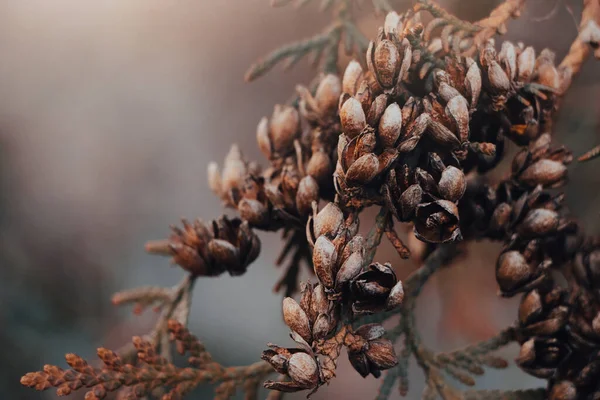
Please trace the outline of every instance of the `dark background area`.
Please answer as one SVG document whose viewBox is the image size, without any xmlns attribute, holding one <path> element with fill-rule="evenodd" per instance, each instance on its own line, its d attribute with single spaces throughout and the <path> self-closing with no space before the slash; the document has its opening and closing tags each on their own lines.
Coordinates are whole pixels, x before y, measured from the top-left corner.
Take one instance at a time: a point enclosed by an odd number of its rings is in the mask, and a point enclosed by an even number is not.
<svg viewBox="0 0 600 400">
<path fill-rule="evenodd" d="M 207 188 L 206 165 L 213 160 L 221 162 L 231 143 L 237 142 L 249 158 L 263 161 L 255 143 L 255 127 L 261 117 L 270 114 L 275 103 L 287 100 L 297 83 L 308 83 L 315 72 L 302 62 L 291 72 L 274 71 L 253 84 L 244 84 L 243 73 L 255 59 L 277 46 L 315 33 L 329 20 L 314 7 L 271 9 L 267 0 L 102 0 L 32 0 L 0 2 L 0 265 L 0 399 L 54 399 L 52 392 L 38 393 L 20 386 L 19 377 L 48 363 L 64 366 L 64 354 L 71 351 L 92 359 L 98 346 L 116 348 L 151 329 L 154 315 L 133 316 L 130 309 L 114 309 L 109 300 L 113 292 L 140 285 L 172 286 L 184 275 L 179 269 L 168 266 L 167 260 L 143 253 L 145 240 L 163 237 L 180 217 L 211 219 L 222 214 L 220 202 Z M 263 253 L 242 278 L 225 277 L 201 280 L 196 284 L 190 327 L 224 365 L 241 365 L 256 361 L 267 341 L 288 345 L 287 330 L 281 319 L 281 296 L 271 291 L 281 272 L 272 265 L 281 244 L 277 234 L 261 234 Z M 417 318 L 426 342 L 434 349 L 449 349 L 488 337 L 515 319 L 518 300 L 497 299 L 493 270 L 497 245 L 478 242 L 467 257 L 435 277 L 421 296 Z M 590 60 L 566 97 L 555 135 L 578 155 L 600 142 L 600 64 Z M 556 50 L 559 61 L 576 34 L 576 25 L 567 8 L 579 15 L 581 6 L 573 0 L 531 0 L 522 18 L 510 24 L 507 39 Z M 581 219 L 590 233 L 599 233 L 600 161 L 571 165 L 567 200 L 574 215 Z M 313 397 L 372 398 L 379 383 L 374 379 L 361 380 L 342 356 L 337 378 Z M 512 365 L 507 371 L 489 373 L 478 381 L 479 388 L 520 388 L 541 385 Z M 449 0 L 441 3 L 462 18 L 474 20 L 484 17 L 497 2 L 486 0 Z M 383 18 L 375 19 L 366 0 L 362 2 L 361 27 L 372 38 Z M 390 246 L 384 245 L 377 259 L 392 261 L 403 278 L 416 266 L 400 262 Z M 409 398 L 420 398 L 424 378 L 414 365 Z M 510 347 L 504 353 L 510 360 L 516 356 L 516 347 Z M 365 230 L 371 225 L 369 216 L 362 220 Z M 395 1 L 401 11 L 408 2 Z M 201 391 L 196 397 L 205 398 L 209 392 Z"/>
</svg>

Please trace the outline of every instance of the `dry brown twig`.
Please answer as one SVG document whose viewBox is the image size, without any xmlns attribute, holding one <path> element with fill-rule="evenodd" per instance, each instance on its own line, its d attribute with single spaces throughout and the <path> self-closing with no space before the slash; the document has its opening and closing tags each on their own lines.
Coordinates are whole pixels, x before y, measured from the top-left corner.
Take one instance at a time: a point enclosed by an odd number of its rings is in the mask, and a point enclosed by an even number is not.
<svg viewBox="0 0 600 400">
<path fill-rule="evenodd" d="M 563 72 L 564 75 L 570 77 L 562 91 L 566 91 L 570 85 L 572 77 L 576 75 L 580 71 L 583 64 L 593 50 L 596 58 L 600 59 L 600 2 L 597 0 L 584 0 L 579 31 L 568 52 L 559 65 L 559 69 Z"/>
</svg>

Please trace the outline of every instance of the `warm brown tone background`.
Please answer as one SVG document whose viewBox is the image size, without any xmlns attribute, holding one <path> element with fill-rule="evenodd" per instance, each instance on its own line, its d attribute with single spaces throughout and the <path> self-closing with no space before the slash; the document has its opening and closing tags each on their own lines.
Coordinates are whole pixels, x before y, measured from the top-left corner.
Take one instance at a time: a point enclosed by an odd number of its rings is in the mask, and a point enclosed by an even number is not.
<svg viewBox="0 0 600 400">
<path fill-rule="evenodd" d="M 119 347 L 133 335 L 144 334 L 153 322 L 151 313 L 136 318 L 127 310 L 113 310 L 109 300 L 112 292 L 135 285 L 173 285 L 183 276 L 179 270 L 143 252 L 144 240 L 165 236 L 168 224 L 183 216 L 210 219 L 221 213 L 219 201 L 207 190 L 205 168 L 208 161 L 222 159 L 232 141 L 238 142 L 249 158 L 262 159 L 255 145 L 255 126 L 261 116 L 270 114 L 274 103 L 286 101 L 296 83 L 307 83 L 314 73 L 302 62 L 293 72 L 276 71 L 253 84 L 243 84 L 242 75 L 251 61 L 274 47 L 317 31 L 327 20 L 313 6 L 301 10 L 269 8 L 267 0 L 17 0 L 0 2 L 0 267 L 0 398 L 10 400 L 53 398 L 52 393 L 41 394 L 19 387 L 19 376 L 46 363 L 62 363 L 65 351 L 92 357 L 97 346 Z M 244 277 L 200 280 L 196 286 L 190 326 L 212 350 L 215 358 L 227 365 L 253 363 L 268 340 L 288 345 L 287 330 L 280 318 L 281 296 L 270 291 L 280 273 L 272 266 L 280 242 L 275 234 L 262 234 L 264 253 Z M 455 267 L 440 273 L 422 296 L 418 318 L 426 340 L 433 348 L 446 349 L 485 338 L 515 318 L 517 300 L 497 300 L 492 263 L 498 247 L 483 243 Z M 600 63 L 589 63 L 566 100 L 556 134 L 578 154 L 600 142 Z M 521 20 L 511 23 L 509 38 L 556 49 L 560 58 L 577 31 L 565 4 L 579 14 L 577 0 L 560 0 L 558 11 L 539 23 L 555 6 L 555 0 L 532 0 Z M 600 161 L 572 166 L 569 205 L 590 231 L 598 233 L 599 176 Z M 373 379 L 361 380 L 343 357 L 337 379 L 313 398 L 372 399 L 379 382 Z M 541 384 L 512 368 L 506 372 L 491 372 L 479 381 L 481 388 L 519 388 Z M 485 0 L 456 0 L 443 3 L 464 19 L 482 18 L 496 2 Z M 399 262 L 387 245 L 378 256 L 395 262 L 402 277 L 415 266 Z M 364 28 L 369 37 L 377 31 L 367 1 L 363 1 Z M 415 365 L 409 398 L 419 398 L 423 380 Z M 515 357 L 515 347 L 505 352 L 509 358 Z M 201 391 L 196 398 L 206 398 L 208 391 Z"/>
</svg>

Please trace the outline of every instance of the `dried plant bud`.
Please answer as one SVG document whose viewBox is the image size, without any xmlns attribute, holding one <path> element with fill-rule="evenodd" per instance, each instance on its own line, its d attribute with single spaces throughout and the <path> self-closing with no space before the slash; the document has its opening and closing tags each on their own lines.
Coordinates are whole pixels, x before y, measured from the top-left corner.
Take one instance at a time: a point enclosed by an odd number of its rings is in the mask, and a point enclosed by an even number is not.
<svg viewBox="0 0 600 400">
<path fill-rule="evenodd" d="M 496 51 L 494 47 L 494 43 L 493 40 L 488 40 L 479 54 L 479 59 L 480 63 L 484 69 L 488 69 L 492 62 L 495 62 L 497 55 Z"/>
<path fill-rule="evenodd" d="M 310 310 L 312 316 L 311 319 L 313 318 L 315 319 L 321 314 L 327 313 L 329 310 L 329 301 L 327 298 L 323 285 L 318 284 L 314 287 L 311 299 Z"/>
<path fill-rule="evenodd" d="M 333 164 L 331 159 L 329 155 L 324 151 L 314 151 L 306 166 L 306 173 L 311 176 L 320 184 L 326 184 L 331 181 L 331 176 L 333 172 Z"/>
<path fill-rule="evenodd" d="M 507 93 L 510 89 L 510 81 L 508 76 L 496 61 L 492 61 L 488 67 L 487 76 L 490 87 L 496 94 L 503 94 Z"/>
<path fill-rule="evenodd" d="M 384 264 L 374 263 L 369 266 L 367 271 L 360 273 L 352 282 L 350 287 L 352 296 L 352 308 L 355 313 L 373 313 L 394 308 L 402 303 L 404 295 L 402 284 L 397 278 L 389 263 Z"/>
<path fill-rule="evenodd" d="M 378 126 L 381 118 L 385 112 L 388 100 L 388 95 L 384 93 L 379 95 L 374 99 L 369 108 L 367 113 L 366 120 L 368 125 L 373 127 Z"/>
<path fill-rule="evenodd" d="M 379 324 L 374 323 L 370 324 L 363 325 L 356 329 L 355 333 L 363 339 L 369 341 L 381 338 L 385 335 L 385 329 Z"/>
<path fill-rule="evenodd" d="M 558 229 L 559 223 L 559 218 L 558 213 L 552 210 L 544 209 L 535 209 L 530 211 L 519 225 L 518 230 L 519 235 L 525 238 L 541 237 L 553 233 Z"/>
<path fill-rule="evenodd" d="M 443 83 L 440 83 L 437 89 L 438 93 L 442 99 L 446 102 L 448 102 L 455 97 L 460 96 L 461 96 L 460 92 L 452 86 L 445 82 L 441 82 Z"/>
<path fill-rule="evenodd" d="M 554 53 L 548 49 L 543 49 L 536 60 L 535 71 L 535 81 L 540 84 L 556 90 L 560 88 L 561 84 L 560 76 L 554 64 L 555 57 L 556 57 Z"/>
<path fill-rule="evenodd" d="M 450 165 L 444 170 L 438 183 L 438 190 L 440 195 L 445 199 L 454 202 L 458 202 L 464 195 L 466 188 L 466 180 L 463 172 L 459 169 Z"/>
<path fill-rule="evenodd" d="M 313 336 L 315 340 L 320 340 L 325 338 L 335 327 L 337 323 L 337 320 L 332 320 L 330 316 L 326 314 L 319 314 L 313 326 Z"/>
<path fill-rule="evenodd" d="M 512 207 L 507 203 L 500 203 L 495 209 L 490 220 L 490 224 L 489 228 L 491 232 L 502 232 L 507 228 L 510 221 L 510 217 L 512 213 Z"/>
<path fill-rule="evenodd" d="M 376 155 L 369 153 L 363 155 L 350 165 L 346 173 L 346 181 L 351 184 L 360 185 L 367 184 L 373 180 L 379 173 L 379 161 Z"/>
<path fill-rule="evenodd" d="M 363 76 L 363 70 L 360 64 L 356 61 L 352 60 L 348 65 L 345 70 L 342 80 L 342 88 L 343 92 L 351 95 L 355 95 L 361 80 Z"/>
<path fill-rule="evenodd" d="M 328 74 L 321 79 L 314 96 L 318 107 L 322 115 L 333 114 L 337 111 L 338 103 L 342 90 L 340 79 L 336 75 Z"/>
<path fill-rule="evenodd" d="M 402 113 L 398 103 L 391 103 L 386 109 L 379 123 L 378 137 L 383 147 L 391 148 L 395 147 L 400 136 L 402 125 Z"/>
<path fill-rule="evenodd" d="M 542 266 L 537 268 L 533 266 L 525 259 L 524 255 L 517 251 L 511 250 L 503 253 L 499 256 L 496 267 L 496 279 L 504 296 L 510 296 L 516 293 L 529 290 L 541 283 L 545 272 Z"/>
<path fill-rule="evenodd" d="M 374 367 L 380 370 L 385 370 L 394 367 L 398 363 L 393 344 L 388 339 L 376 339 L 368 342 L 368 347 L 365 353 L 370 364 Z"/>
<path fill-rule="evenodd" d="M 274 151 L 283 154 L 289 152 L 293 147 L 293 142 L 297 137 L 299 122 L 299 118 L 297 110 L 293 107 L 276 105 L 270 122 L 270 136 L 272 143 L 272 147 Z"/>
<path fill-rule="evenodd" d="M 417 101 L 414 97 L 410 97 L 403 106 L 401 111 L 402 117 L 402 126 L 407 126 L 409 122 L 413 121 L 419 113 Z"/>
<path fill-rule="evenodd" d="M 288 373 L 292 381 L 306 388 L 312 388 L 316 386 L 319 381 L 319 372 L 316 360 L 311 356 L 305 353 L 295 353 L 290 358 L 288 369 Z"/>
<path fill-rule="evenodd" d="M 217 163 L 213 162 L 210 162 L 207 169 L 208 181 L 209 186 L 212 191 L 219 196 L 222 196 L 222 192 L 221 181 L 222 181 L 220 171 Z"/>
<path fill-rule="evenodd" d="M 404 299 L 404 289 L 401 281 L 399 281 L 391 288 L 390 292 L 386 301 L 386 309 L 389 310 L 393 309 L 401 305 Z"/>
<path fill-rule="evenodd" d="M 270 120 L 265 117 L 259 122 L 257 129 L 257 139 L 259 147 L 267 158 L 281 157 L 294 151 L 293 142 L 298 138 L 299 130 L 299 116 L 298 112 L 295 108 L 288 106 L 276 105 Z"/>
<path fill-rule="evenodd" d="M 313 262 L 314 270 L 321 283 L 327 288 L 333 288 L 334 285 L 335 271 L 337 256 L 335 245 L 328 239 L 324 236 L 319 236 L 315 243 L 313 253 Z"/>
<path fill-rule="evenodd" d="M 315 239 L 324 235 L 330 238 L 334 238 L 343 227 L 344 219 L 342 211 L 334 202 L 330 202 L 320 211 L 314 216 L 313 222 Z"/>
<path fill-rule="evenodd" d="M 520 304 L 518 313 L 520 325 L 524 326 L 528 325 L 539 319 L 543 312 L 542 298 L 538 290 L 532 290 L 524 295 L 522 299 Z"/>
<path fill-rule="evenodd" d="M 451 119 L 455 126 L 461 142 L 466 142 L 469 138 L 469 108 L 466 99 L 459 94 L 448 101 L 445 110 L 446 115 Z"/>
<path fill-rule="evenodd" d="M 414 231 L 416 237 L 423 241 L 431 243 L 442 243 L 462 239 L 459 227 L 459 221 L 458 210 L 456 206 L 453 202 L 445 200 L 438 200 L 433 202 L 421 204 L 417 207 L 415 220 Z"/>
<path fill-rule="evenodd" d="M 340 118 L 343 132 L 351 139 L 359 135 L 366 126 L 366 117 L 360 102 L 354 98 L 350 98 L 344 102 L 340 110 Z"/>
<path fill-rule="evenodd" d="M 548 159 L 541 159 L 528 167 L 518 176 L 518 180 L 530 186 L 534 187 L 538 185 L 546 186 L 546 187 L 561 181 L 564 180 L 567 172 L 566 166 L 561 162 Z"/>
<path fill-rule="evenodd" d="M 241 218 L 256 227 L 265 227 L 269 226 L 270 220 L 269 210 L 264 204 L 257 200 L 244 198 L 239 202 L 237 207 Z"/>
<path fill-rule="evenodd" d="M 239 263 L 239 250 L 226 240 L 218 239 L 212 239 L 208 244 L 208 250 L 214 259 L 216 263 L 223 265 L 228 269 L 237 270 Z"/>
<path fill-rule="evenodd" d="M 435 120 L 431 120 L 429 123 L 430 133 L 430 137 L 436 142 L 440 145 L 446 147 L 450 149 L 456 149 L 460 147 L 461 142 L 453 132 L 441 123 Z"/>
<path fill-rule="evenodd" d="M 364 260 L 363 258 L 364 254 L 364 249 L 362 250 L 354 251 L 343 263 L 340 268 L 336 276 L 335 283 L 335 287 L 336 291 L 340 291 L 345 284 L 349 282 L 357 276 L 360 272 L 362 268 Z"/>
<path fill-rule="evenodd" d="M 305 311 L 309 318 L 309 320 L 315 320 L 316 316 L 311 309 L 312 297 L 314 289 L 316 285 L 315 285 L 310 282 L 302 282 L 300 285 L 300 291 L 301 295 L 299 304 L 301 308 Z"/>
<path fill-rule="evenodd" d="M 564 380 L 553 384 L 552 385 L 549 391 L 548 398 L 550 400 L 576 400 L 579 398 L 578 393 L 576 387 L 573 382 Z"/>
<path fill-rule="evenodd" d="M 478 102 L 481 91 L 482 83 L 481 75 L 481 71 L 478 66 L 476 62 L 473 61 L 469 67 L 465 79 L 464 84 L 466 88 L 470 101 L 470 106 L 472 109 L 476 107 Z"/>
<path fill-rule="evenodd" d="M 221 186 L 222 193 L 227 194 L 234 189 L 242 187 L 245 181 L 248 172 L 246 162 L 244 161 L 242 153 L 238 146 L 234 144 L 231 147 L 225 159 L 222 173 Z"/>
<path fill-rule="evenodd" d="M 522 299 L 519 308 L 519 320 L 521 333 L 530 336 L 551 336 L 563 329 L 567 321 L 569 311 L 566 306 L 561 305 L 561 296 L 558 292 L 553 299 L 551 295 L 542 297 L 538 290 L 533 290 L 526 294 Z"/>
<path fill-rule="evenodd" d="M 412 48 L 407 38 L 404 38 L 401 43 L 402 53 L 403 55 L 398 77 L 399 82 L 406 80 L 411 66 L 412 60 Z"/>
<path fill-rule="evenodd" d="M 582 286 L 586 288 L 600 293 L 600 246 L 593 244 L 584 246 L 577 254 L 574 260 L 573 267 L 573 272 L 578 283 Z"/>
<path fill-rule="evenodd" d="M 373 101 L 374 94 L 367 80 L 362 80 L 360 83 L 354 98 L 359 101 L 364 112 L 367 112 L 370 108 Z M 342 96 L 341 99 L 343 101 L 339 104 L 343 105 L 346 100 L 345 96 Z"/>
<path fill-rule="evenodd" d="M 534 69 L 535 65 L 535 51 L 533 47 L 529 46 L 522 51 L 519 55 L 517 60 L 518 68 L 518 80 L 522 82 L 526 82 L 530 79 L 533 74 Z"/>
<path fill-rule="evenodd" d="M 532 338 L 525 342 L 521 347 L 520 353 L 516 361 L 519 366 L 528 373 L 539 378 L 547 379 L 554 375 L 558 366 L 569 356 L 569 350 L 567 344 L 554 338 Z"/>
<path fill-rule="evenodd" d="M 400 55 L 397 47 L 391 40 L 384 39 L 375 44 L 371 42 L 367 51 L 367 61 L 370 71 L 376 78 L 381 87 L 385 89 L 391 88 L 395 86 L 401 64 Z"/>
<path fill-rule="evenodd" d="M 418 183 L 420 185 L 424 192 L 429 193 L 437 193 L 438 189 L 437 185 L 434 179 L 430 173 L 418 167 L 415 172 L 415 176 Z"/>
<path fill-rule="evenodd" d="M 364 352 L 348 352 L 348 357 L 351 364 L 356 371 L 363 377 L 367 377 L 371 372 L 370 367 L 368 361 Z M 379 370 L 375 370 L 375 374 L 380 374 Z"/>
<path fill-rule="evenodd" d="M 297 209 L 300 215 L 304 216 L 309 215 L 312 209 L 312 203 L 319 200 L 319 186 L 316 180 L 312 176 L 308 175 L 300 180 L 296 194 L 296 198 L 295 200 Z"/>
<path fill-rule="evenodd" d="M 305 312 L 295 300 L 287 296 L 283 301 L 283 315 L 286 325 L 293 331 L 297 332 L 306 342 L 311 343 L 312 341 L 312 337 L 310 323 L 307 315 Z"/>
<path fill-rule="evenodd" d="M 511 81 L 514 81 L 517 71 L 517 57 L 516 50 L 514 46 L 511 42 L 506 41 L 502 43 L 500 54 L 498 54 L 498 59 L 505 72 L 506 72 Z"/>
<path fill-rule="evenodd" d="M 273 150 L 271 145 L 270 132 L 269 121 L 267 117 L 263 117 L 259 122 L 257 128 L 256 135 L 258 146 L 262 153 L 269 159 L 271 158 Z"/>
<path fill-rule="evenodd" d="M 274 345 L 270 345 L 273 349 L 263 351 L 262 359 L 268 362 L 278 372 L 287 375 L 291 381 L 267 381 L 263 384 L 265 388 L 285 392 L 294 392 L 302 390 L 313 389 L 317 387 L 319 383 L 319 369 L 317 361 L 313 355 L 294 349 L 286 349 Z"/>
<path fill-rule="evenodd" d="M 401 216 L 401 220 L 406 221 L 411 220 L 414 216 L 415 211 L 417 207 L 421 202 L 423 194 L 423 190 L 419 184 L 414 184 L 407 188 L 402 194 L 399 201 Z"/>
</svg>

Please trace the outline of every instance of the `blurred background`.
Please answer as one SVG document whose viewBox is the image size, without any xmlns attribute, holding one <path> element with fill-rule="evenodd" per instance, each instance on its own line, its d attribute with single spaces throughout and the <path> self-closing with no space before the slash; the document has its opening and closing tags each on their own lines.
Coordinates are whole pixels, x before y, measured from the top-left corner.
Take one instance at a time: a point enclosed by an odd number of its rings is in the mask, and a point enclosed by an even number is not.
<svg viewBox="0 0 600 400">
<path fill-rule="evenodd" d="M 46 362 L 63 366 L 66 351 L 92 359 L 98 346 L 116 348 L 152 328 L 154 316 L 151 311 L 135 317 L 129 308 L 116 310 L 109 302 L 113 292 L 141 285 L 172 286 L 184 275 L 164 259 L 144 254 L 143 242 L 168 234 L 168 224 L 177 222 L 180 217 L 212 219 L 222 213 L 220 201 L 208 190 L 205 173 L 208 161 L 221 161 L 232 142 L 237 142 L 249 159 L 263 160 L 255 144 L 255 123 L 291 95 L 296 83 L 308 84 L 315 72 L 302 62 L 289 73 L 278 69 L 251 85 L 243 82 L 244 71 L 258 57 L 281 44 L 316 33 L 329 19 L 314 7 L 272 9 L 266 0 L 106 0 L 0 1 L 0 261 L 0 399 L 54 399 L 52 392 L 38 393 L 20 386 L 18 378 L 28 371 L 39 370 Z M 196 284 L 190 326 L 224 365 L 243 365 L 256 361 L 268 341 L 289 345 L 280 310 L 282 296 L 271 291 L 281 272 L 272 264 L 281 245 L 277 234 L 261 234 L 264 252 L 243 278 L 202 279 Z M 487 338 L 515 319 L 517 300 L 498 300 L 494 278 L 495 244 L 478 243 L 466 258 L 435 276 L 421 297 L 417 317 L 426 343 L 435 349 L 444 350 Z M 566 98 L 555 134 L 578 155 L 600 142 L 600 70 L 598 62 L 589 61 Z M 522 18 L 510 24 L 507 38 L 532 44 L 538 49 L 551 46 L 561 58 L 576 33 L 576 24 L 569 9 L 578 17 L 581 8 L 576 0 L 531 0 Z M 591 233 L 599 233 L 599 161 L 572 166 L 567 203 Z M 313 398 L 373 398 L 379 383 L 373 378 L 361 380 L 342 356 L 337 378 Z M 521 388 L 541 385 L 512 366 L 508 370 L 488 373 L 477 382 L 480 388 Z M 484 17 L 498 1 L 486 0 L 448 0 L 441 3 L 462 18 L 474 20 Z M 369 3 L 363 0 L 361 25 L 371 38 L 382 19 L 373 17 Z M 389 246 L 383 246 L 377 258 L 394 260 L 400 276 L 405 277 L 416 266 L 399 263 Z M 423 376 L 413 364 L 410 398 L 420 398 Z M 510 359 L 516 357 L 516 347 L 507 348 L 504 354 Z M 195 398 L 209 398 L 210 391 L 200 390 Z M 396 1 L 400 11 L 410 2 Z"/>
</svg>

